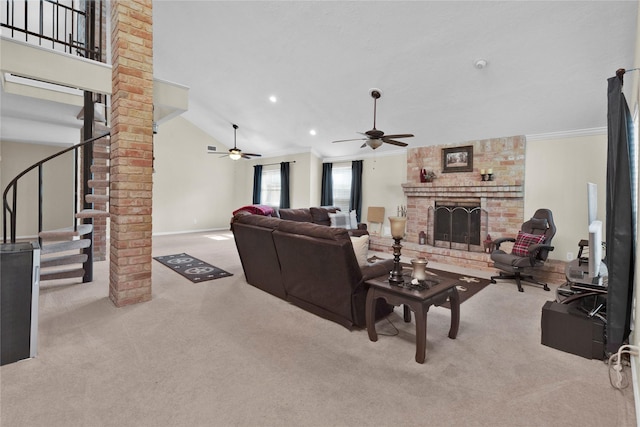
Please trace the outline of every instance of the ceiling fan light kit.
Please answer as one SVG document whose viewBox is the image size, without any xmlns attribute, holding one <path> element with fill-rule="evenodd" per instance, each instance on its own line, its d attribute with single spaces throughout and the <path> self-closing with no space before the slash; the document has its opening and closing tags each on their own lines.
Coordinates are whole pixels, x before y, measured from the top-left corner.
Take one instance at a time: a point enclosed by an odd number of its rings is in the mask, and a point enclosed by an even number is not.
<svg viewBox="0 0 640 427">
<path fill-rule="evenodd" d="M 244 153 L 239 149 L 237 148 L 236 143 L 236 132 L 238 128 L 238 125 L 232 124 L 234 131 L 234 147 L 228 150 L 228 154 L 223 155 L 222 157 L 228 157 L 233 160 L 238 160 L 242 158 L 249 159 L 252 157 L 261 157 L 261 154 L 249 153 Z"/>
<path fill-rule="evenodd" d="M 386 143 L 402 147 L 406 147 L 408 144 L 403 142 L 397 141 L 393 138 L 402 138 L 413 137 L 413 134 L 403 134 L 385 135 L 383 131 L 376 129 L 376 114 L 377 100 L 381 97 L 382 93 L 380 89 L 376 88 L 369 89 L 370 96 L 374 99 L 374 113 L 373 128 L 363 133 L 359 132 L 367 138 L 363 138 L 331 141 L 332 143 L 362 140 L 367 141 L 360 147 L 363 148 L 367 145 L 374 150 L 379 147 L 384 143 Z"/>
<path fill-rule="evenodd" d="M 366 145 L 367 145 L 373 149 L 375 149 L 379 147 L 383 144 L 383 141 L 380 139 L 371 139 L 367 141 Z"/>
</svg>

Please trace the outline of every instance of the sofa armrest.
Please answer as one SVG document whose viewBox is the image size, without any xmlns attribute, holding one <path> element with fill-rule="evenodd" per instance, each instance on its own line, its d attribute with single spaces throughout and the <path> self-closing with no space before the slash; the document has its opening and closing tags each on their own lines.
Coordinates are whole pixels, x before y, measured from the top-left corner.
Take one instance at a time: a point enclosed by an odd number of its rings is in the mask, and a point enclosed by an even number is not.
<svg viewBox="0 0 640 427">
<path fill-rule="evenodd" d="M 393 269 L 394 259 L 385 259 L 387 260 L 382 260 L 360 267 L 363 276 L 363 280 L 366 281 L 373 278 L 388 274 Z"/>
<path fill-rule="evenodd" d="M 360 237 L 364 235 L 369 235 L 368 231 L 365 229 L 349 229 L 348 232 L 350 236 L 356 237 Z"/>
</svg>

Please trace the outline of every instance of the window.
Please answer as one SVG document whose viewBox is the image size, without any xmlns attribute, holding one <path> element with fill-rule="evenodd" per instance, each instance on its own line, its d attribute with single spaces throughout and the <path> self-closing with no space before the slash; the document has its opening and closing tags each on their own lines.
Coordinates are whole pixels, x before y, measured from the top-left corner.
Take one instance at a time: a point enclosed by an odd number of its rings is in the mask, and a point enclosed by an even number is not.
<svg viewBox="0 0 640 427">
<path fill-rule="evenodd" d="M 267 205 L 275 208 L 279 208 L 281 187 L 280 170 L 278 169 L 263 169 L 262 174 L 260 204 Z"/>
<path fill-rule="evenodd" d="M 351 192 L 352 175 L 351 164 L 343 166 L 338 166 L 334 165 L 332 169 L 333 195 L 334 206 L 338 206 L 344 212 L 349 212 Z"/>
</svg>

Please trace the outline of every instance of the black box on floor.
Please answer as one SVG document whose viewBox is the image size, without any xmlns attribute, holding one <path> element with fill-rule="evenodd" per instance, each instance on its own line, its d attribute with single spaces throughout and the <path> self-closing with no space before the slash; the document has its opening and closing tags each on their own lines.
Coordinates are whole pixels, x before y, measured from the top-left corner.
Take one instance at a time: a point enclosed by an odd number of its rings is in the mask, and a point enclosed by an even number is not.
<svg viewBox="0 0 640 427">
<path fill-rule="evenodd" d="M 596 317 L 591 318 L 577 308 L 577 304 L 562 304 L 547 300 L 542 309 L 542 344 L 556 349 L 590 359 L 604 359 L 605 355 L 604 322 Z"/>
</svg>

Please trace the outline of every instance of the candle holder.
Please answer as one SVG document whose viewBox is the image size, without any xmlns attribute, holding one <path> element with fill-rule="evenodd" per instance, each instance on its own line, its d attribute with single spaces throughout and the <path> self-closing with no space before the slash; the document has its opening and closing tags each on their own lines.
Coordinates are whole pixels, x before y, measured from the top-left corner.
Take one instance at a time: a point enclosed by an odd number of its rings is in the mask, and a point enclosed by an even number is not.
<svg viewBox="0 0 640 427">
<path fill-rule="evenodd" d="M 390 272 L 389 281 L 391 285 L 401 286 L 404 282 L 402 271 L 402 267 L 400 263 L 401 251 L 402 246 L 400 242 L 404 236 L 407 218 L 398 216 L 396 217 L 389 217 L 391 228 L 391 233 L 394 243 L 392 246 L 393 250 L 394 260 L 393 270 Z"/>
</svg>

